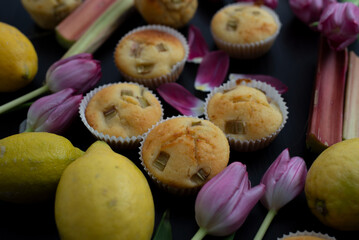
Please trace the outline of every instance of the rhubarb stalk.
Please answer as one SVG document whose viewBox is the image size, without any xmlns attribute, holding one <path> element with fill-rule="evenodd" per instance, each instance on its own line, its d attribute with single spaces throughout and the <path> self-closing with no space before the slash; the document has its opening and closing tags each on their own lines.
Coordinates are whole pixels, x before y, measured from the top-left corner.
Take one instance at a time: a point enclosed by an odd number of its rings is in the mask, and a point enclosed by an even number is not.
<svg viewBox="0 0 359 240">
<path fill-rule="evenodd" d="M 346 73 L 348 64 L 348 53 L 347 49 L 336 51 L 330 48 L 325 38 L 323 36 L 320 41 L 315 84 L 312 99 L 311 110 L 309 120 L 309 124 L 306 141 L 307 147 L 312 151 L 318 153 L 335 143 L 342 141 L 342 133 L 343 115 Z"/>
<path fill-rule="evenodd" d="M 71 47 L 65 54 L 62 58 L 66 58 L 75 55 L 79 53 L 93 53 L 107 38 L 117 27 L 123 19 L 126 12 L 134 6 L 134 0 L 117 0 L 105 11 L 101 15 L 87 30 Z"/>
<path fill-rule="evenodd" d="M 85 1 L 68 16 L 56 26 L 55 31 L 56 29 L 56 36 L 58 41 L 63 47 L 68 48 L 82 36 L 83 34 L 102 13 L 106 11 L 106 9 L 112 5 L 116 0 L 89 0 Z"/>
<path fill-rule="evenodd" d="M 343 130 L 343 139 L 348 139 L 355 138 L 359 137 L 359 57 L 355 53 L 351 51 L 349 57 L 349 66 L 348 70 L 346 90 L 345 101 L 344 113 Z"/>
</svg>

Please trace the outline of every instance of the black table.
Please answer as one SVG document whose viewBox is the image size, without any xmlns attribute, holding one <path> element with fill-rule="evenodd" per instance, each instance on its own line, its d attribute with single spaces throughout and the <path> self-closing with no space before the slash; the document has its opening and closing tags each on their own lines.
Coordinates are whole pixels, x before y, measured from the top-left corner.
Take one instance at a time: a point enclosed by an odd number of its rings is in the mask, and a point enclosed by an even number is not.
<svg viewBox="0 0 359 240">
<path fill-rule="evenodd" d="M 317 155 L 308 151 L 305 146 L 305 140 L 311 95 L 315 75 L 319 34 L 312 31 L 293 16 L 287 1 L 280 1 L 276 10 L 283 25 L 280 34 L 271 50 L 263 57 L 253 60 L 230 60 L 230 73 L 267 74 L 278 78 L 290 88 L 283 96 L 289 108 L 289 118 L 284 128 L 276 139 L 266 148 L 256 152 L 244 153 L 231 151 L 230 162 L 239 161 L 246 164 L 248 173 L 253 186 L 257 185 L 266 170 L 283 149 L 289 148 L 291 156 L 299 156 L 305 158 L 308 169 Z M 39 69 L 35 80 L 25 88 L 11 94 L 5 93 L 0 94 L 0 105 L 39 87 L 43 82 L 47 69 L 52 63 L 61 58 L 66 51 L 56 42 L 54 32 L 38 28 L 23 8 L 20 1 L 10 1 L 0 0 L 0 20 L 16 27 L 31 40 L 38 54 L 39 62 Z M 59 239 L 54 219 L 53 201 L 28 206 L 0 202 L 0 239 L 8 240 L 13 239 Z M 305 230 L 326 233 L 341 240 L 358 238 L 359 232 L 344 232 L 335 230 L 325 226 L 314 217 L 307 206 L 304 192 L 282 208 L 274 219 L 263 239 L 267 240 L 274 239 L 290 232 L 301 231 Z M 198 229 L 194 216 L 194 205 L 195 197 L 184 197 L 174 196 L 159 189 L 148 179 L 151 187 L 155 203 L 156 213 L 156 228 L 162 215 L 166 209 L 170 209 L 171 220 L 174 240 L 190 239 Z M 103 76 L 98 85 L 107 83 L 123 81 L 113 62 L 113 52 L 117 42 L 127 32 L 137 26 L 146 24 L 140 15 L 134 11 L 111 37 L 95 52 L 94 58 L 101 60 Z M 211 17 L 223 3 L 210 3 L 211 1 L 200 0 L 198 11 L 190 23 L 200 28 L 212 50 L 216 49 L 210 34 L 209 25 Z M 243 225 L 237 232 L 235 239 L 250 240 L 254 237 L 267 212 L 259 202 L 254 208 Z M 63 135 L 75 145 L 85 151 L 95 140 L 78 117 L 71 126 Z M 19 125 L 26 117 L 27 108 L 4 114 L 0 116 L 0 139 L 17 133 Z M 198 65 L 187 62 L 184 72 L 177 81 L 198 97 L 204 99 L 207 94 L 194 90 L 194 81 Z M 132 159 L 142 170 L 139 160 L 137 150 L 127 150 L 118 152 Z M 163 101 L 166 117 L 180 114 L 174 109 Z M 350 48 L 359 53 L 359 44 L 355 43 Z M 188 31 L 188 26 L 179 30 L 186 36 Z M 221 239 L 208 236 L 204 239 Z"/>
</svg>

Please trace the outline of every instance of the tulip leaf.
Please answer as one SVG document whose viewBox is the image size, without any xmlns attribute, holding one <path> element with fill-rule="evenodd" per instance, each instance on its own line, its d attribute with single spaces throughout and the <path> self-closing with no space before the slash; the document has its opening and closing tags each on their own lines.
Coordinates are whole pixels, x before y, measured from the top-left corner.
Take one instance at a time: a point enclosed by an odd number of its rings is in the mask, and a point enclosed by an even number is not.
<svg viewBox="0 0 359 240">
<path fill-rule="evenodd" d="M 233 240 L 235 236 L 235 231 L 234 233 L 228 236 L 223 238 L 222 240 Z"/>
<path fill-rule="evenodd" d="M 172 231 L 169 214 L 169 210 L 166 210 L 163 215 L 155 233 L 153 240 L 172 240 Z"/>
</svg>

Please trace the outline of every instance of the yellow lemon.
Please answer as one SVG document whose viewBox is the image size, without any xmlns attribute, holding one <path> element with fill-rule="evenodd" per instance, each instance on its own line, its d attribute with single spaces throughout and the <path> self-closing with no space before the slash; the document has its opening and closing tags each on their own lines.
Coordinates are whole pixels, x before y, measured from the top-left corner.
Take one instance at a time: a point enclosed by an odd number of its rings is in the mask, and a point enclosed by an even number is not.
<svg viewBox="0 0 359 240">
<path fill-rule="evenodd" d="M 32 44 L 29 39 L 16 28 L 12 26 L 2 22 L 0 22 L 0 92 L 12 92 L 24 87 L 32 81 L 36 74 L 38 69 L 38 61 L 37 54 Z"/>
<path fill-rule="evenodd" d="M 97 141 L 89 147 L 83 156 L 79 158 L 68 166 L 61 177 L 56 193 L 55 204 L 55 217 L 57 226 L 61 239 L 66 240 L 135 240 L 147 240 L 151 239 L 154 225 L 154 205 L 151 191 L 145 177 L 135 164 L 125 157 L 112 151 L 112 150 L 105 142 Z"/>
<path fill-rule="evenodd" d="M 327 225 L 340 230 L 359 230 L 359 138 L 347 140 L 338 143 L 331 146 L 321 153 L 313 163 L 308 172 L 305 185 L 305 192 L 309 208 L 320 221 Z"/>
<path fill-rule="evenodd" d="M 56 188 L 61 175 L 66 166 L 83 154 L 83 151 L 73 146 L 69 140 L 61 136 L 55 134 L 43 132 L 28 132 L 13 135 L 0 140 L 0 200 L 13 202 L 28 203 L 50 199 L 55 197 Z"/>
</svg>

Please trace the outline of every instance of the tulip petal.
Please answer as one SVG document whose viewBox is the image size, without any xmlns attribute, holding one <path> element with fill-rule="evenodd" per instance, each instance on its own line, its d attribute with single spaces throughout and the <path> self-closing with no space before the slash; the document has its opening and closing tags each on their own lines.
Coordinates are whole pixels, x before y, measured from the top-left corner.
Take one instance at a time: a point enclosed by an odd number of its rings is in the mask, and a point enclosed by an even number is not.
<svg viewBox="0 0 359 240">
<path fill-rule="evenodd" d="M 226 167 L 222 172 L 218 174 L 204 185 L 198 194 L 195 205 L 196 213 L 196 218 L 198 225 L 207 229 L 212 228 L 214 224 L 216 224 L 221 217 L 220 216 L 225 216 L 229 214 L 227 204 L 230 199 L 237 190 L 239 185 L 243 182 L 248 183 L 248 177 L 246 171 L 246 166 L 239 162 L 234 162 Z M 219 191 L 222 194 L 218 194 Z M 217 204 L 213 204 L 214 201 Z"/>
<path fill-rule="evenodd" d="M 189 26 L 188 36 L 188 40 L 189 48 L 190 48 L 188 57 L 187 62 L 201 63 L 202 60 L 204 56 L 208 53 L 209 53 L 209 49 L 207 44 L 201 32 L 198 28 L 193 25 Z"/>
<path fill-rule="evenodd" d="M 253 208 L 264 194 L 265 192 L 265 184 L 260 184 L 248 190 L 244 193 L 242 193 L 240 198 L 233 209 L 230 213 L 225 220 L 221 221 L 213 228 L 207 231 L 210 234 L 216 236 L 225 236 L 230 234 L 234 232 L 241 227 L 244 222 Z"/>
<path fill-rule="evenodd" d="M 229 55 L 221 50 L 211 52 L 205 55 L 198 69 L 197 75 L 195 81 L 195 88 L 201 91 L 208 92 L 221 85 L 223 82 L 227 74 L 229 66 Z"/>
<path fill-rule="evenodd" d="M 293 199 L 302 191 L 304 187 L 307 170 L 305 162 L 302 158 L 298 157 L 290 158 L 288 149 L 285 149 L 270 166 L 262 178 L 261 183 L 266 185 L 266 193 L 261 199 L 262 204 L 269 210 L 273 210 L 277 211 L 286 204 Z"/>
<path fill-rule="evenodd" d="M 42 132 L 44 131 L 58 134 L 64 131 L 77 115 L 79 105 L 80 105 L 82 99 L 82 95 L 80 94 L 81 95 L 77 95 L 70 97 L 53 111 L 49 117 L 39 128 L 38 128 L 34 130 L 38 132 Z"/>
<path fill-rule="evenodd" d="M 188 116 L 201 116 L 204 112 L 204 101 L 194 96 L 185 88 L 181 85 L 177 83 L 168 83 L 158 86 L 157 90 L 160 96 L 169 104 L 176 109 L 181 113 Z"/>
<path fill-rule="evenodd" d="M 229 75 L 229 79 L 231 80 L 240 79 L 251 79 L 267 83 L 268 84 L 275 88 L 278 92 L 278 93 L 282 94 L 288 91 L 288 87 L 279 80 L 278 79 L 268 75 L 252 74 L 236 74 L 232 73 Z"/>
<path fill-rule="evenodd" d="M 33 103 L 30 107 L 28 111 L 27 118 L 27 128 L 34 129 L 38 127 L 37 125 L 41 124 L 46 121 L 46 120 L 49 116 L 49 112 L 50 114 L 55 108 L 61 104 L 75 92 L 75 90 L 71 88 L 67 88 L 59 92 L 40 98 Z"/>
</svg>

